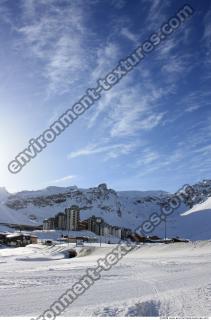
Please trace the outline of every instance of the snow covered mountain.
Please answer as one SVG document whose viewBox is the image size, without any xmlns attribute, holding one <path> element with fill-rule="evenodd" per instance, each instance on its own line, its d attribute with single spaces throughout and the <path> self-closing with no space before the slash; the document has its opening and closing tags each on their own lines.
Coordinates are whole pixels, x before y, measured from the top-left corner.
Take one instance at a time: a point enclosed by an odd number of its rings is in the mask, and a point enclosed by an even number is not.
<svg viewBox="0 0 211 320">
<path fill-rule="evenodd" d="M 0 202 L 9 197 L 9 193 L 7 191 L 4 187 L 0 187 Z"/>
<path fill-rule="evenodd" d="M 40 225 L 45 218 L 51 217 L 72 205 L 78 205 L 81 210 L 81 219 L 85 219 L 92 215 L 100 216 L 108 223 L 115 225 L 134 229 L 138 226 L 154 212 L 160 212 L 160 205 L 173 196 L 172 194 L 162 191 L 127 191 L 117 192 L 112 189 L 108 189 L 106 184 L 101 184 L 97 187 L 86 189 L 82 189 L 75 186 L 65 188 L 57 187 L 49 187 L 43 190 L 33 191 L 24 191 L 14 194 L 9 194 L 4 188 L 0 188 L 0 223 L 14 223 L 32 225 Z M 187 237 L 193 239 L 211 239 L 211 180 L 206 180 L 193 186 L 195 191 L 194 204 L 192 209 L 188 203 L 183 203 L 180 207 L 167 221 L 167 236 L 176 236 Z M 164 236 L 164 226 L 160 225 L 153 234 Z"/>
</svg>

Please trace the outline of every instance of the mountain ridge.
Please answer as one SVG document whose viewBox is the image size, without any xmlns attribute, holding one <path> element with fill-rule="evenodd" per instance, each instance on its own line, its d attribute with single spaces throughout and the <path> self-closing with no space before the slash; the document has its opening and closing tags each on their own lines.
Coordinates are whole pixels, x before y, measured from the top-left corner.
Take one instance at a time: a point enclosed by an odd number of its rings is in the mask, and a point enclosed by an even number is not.
<svg viewBox="0 0 211 320">
<path fill-rule="evenodd" d="M 7 192 L 5 188 L 0 188 L 0 222 L 5 223 L 16 223 L 36 226 L 42 224 L 43 220 L 53 216 L 59 212 L 63 212 L 64 209 L 72 205 L 78 205 L 81 210 L 81 218 L 82 220 L 94 215 L 102 217 L 107 223 L 123 227 L 134 229 L 142 223 L 154 212 L 160 212 L 161 205 L 173 197 L 173 194 L 163 191 L 116 191 L 107 187 L 104 182 L 96 187 L 86 189 L 75 186 L 63 187 L 50 186 L 42 190 L 30 191 L 23 191 L 11 194 Z M 211 237 L 206 227 L 208 223 L 211 227 L 211 208 L 206 209 L 206 213 L 201 212 L 199 219 L 195 211 L 186 216 L 183 214 L 194 206 L 204 202 L 211 196 L 211 180 L 204 180 L 192 186 L 195 192 L 192 205 L 185 200 L 168 220 L 168 233 L 172 236 L 181 236 L 199 240 L 204 237 L 210 239 Z M 163 234 L 163 225 L 159 225 L 153 233 L 162 236 Z M 194 229 L 191 233 L 190 227 L 194 220 Z M 206 231 L 203 237 L 203 227 Z"/>
</svg>

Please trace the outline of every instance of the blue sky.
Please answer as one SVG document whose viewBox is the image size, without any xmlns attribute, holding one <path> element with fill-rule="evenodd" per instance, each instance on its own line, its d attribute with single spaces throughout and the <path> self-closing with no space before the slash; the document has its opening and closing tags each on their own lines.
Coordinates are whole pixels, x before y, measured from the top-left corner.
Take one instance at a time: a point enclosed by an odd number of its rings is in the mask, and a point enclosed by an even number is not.
<svg viewBox="0 0 211 320">
<path fill-rule="evenodd" d="M 30 139 L 39 135 L 68 108 L 82 96 L 87 88 L 96 86 L 96 80 L 103 77 L 117 65 L 119 60 L 125 57 L 154 32 L 185 3 L 180 1 L 144 0 L 56 0 L 0 0 L 0 38 L 1 42 L 0 55 L 0 109 L 0 151 L 0 185 L 12 191 L 43 188 L 49 185 L 90 187 L 105 182 L 112 188 L 119 190 L 145 190 L 156 189 L 174 191 L 185 183 L 194 183 L 202 179 L 210 178 L 211 152 L 211 40 L 211 1 L 188 1 L 196 13 L 166 41 L 148 56 L 113 89 L 104 94 L 100 100 L 57 139 L 16 175 L 11 174 L 7 168 L 8 163 L 27 146 Z"/>
</svg>

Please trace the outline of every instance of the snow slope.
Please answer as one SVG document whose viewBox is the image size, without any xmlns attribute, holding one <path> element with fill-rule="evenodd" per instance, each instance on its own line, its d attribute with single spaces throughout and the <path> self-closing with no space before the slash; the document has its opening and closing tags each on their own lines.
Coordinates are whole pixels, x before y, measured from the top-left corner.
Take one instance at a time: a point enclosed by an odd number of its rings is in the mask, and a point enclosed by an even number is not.
<svg viewBox="0 0 211 320">
<path fill-rule="evenodd" d="M 73 303 L 62 315 L 67 316 L 153 316 L 187 318 L 194 317 L 207 317 L 211 315 L 211 241 L 200 241 L 191 243 L 163 244 L 148 244 L 139 246 L 108 271 L 103 272 L 100 279 L 84 294 Z M 79 249 L 79 257 L 72 259 L 62 259 L 62 251 L 66 250 L 64 246 L 49 247 L 38 245 L 31 245 L 24 248 L 10 249 L 0 249 L 0 304 L 1 316 L 38 316 L 45 310 L 68 289 L 85 274 L 87 268 L 91 268 L 96 265 L 97 259 L 104 256 L 113 248 L 112 244 L 101 247 L 88 247 Z"/>
<path fill-rule="evenodd" d="M 1 187 L 0 188 L 0 202 L 6 199 L 9 195 L 9 194 L 5 188 Z"/>
<path fill-rule="evenodd" d="M 203 211 L 208 211 L 211 216 L 211 198 L 208 198 L 208 199 L 201 203 L 197 204 L 191 209 L 182 214 L 182 216 L 186 216 L 194 213 L 199 213 L 203 214 L 205 212 Z"/>
</svg>

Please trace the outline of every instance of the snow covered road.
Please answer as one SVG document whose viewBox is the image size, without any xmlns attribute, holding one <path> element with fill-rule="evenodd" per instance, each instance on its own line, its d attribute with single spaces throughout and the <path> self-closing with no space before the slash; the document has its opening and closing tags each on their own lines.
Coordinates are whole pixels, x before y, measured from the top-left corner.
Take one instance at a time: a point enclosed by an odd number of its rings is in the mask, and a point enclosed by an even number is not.
<svg viewBox="0 0 211 320">
<path fill-rule="evenodd" d="M 211 316 L 211 242 L 206 241 L 192 243 L 164 244 L 150 244 L 142 245 L 128 255 L 109 271 L 103 272 L 101 278 L 82 296 L 77 299 L 62 315 L 67 316 L 161 316 L 188 317 Z M 86 255 L 71 259 L 63 259 L 62 247 L 47 248 L 40 245 L 33 245 L 25 248 L 9 249 L 0 249 L 0 316 L 37 316 L 50 306 L 59 296 L 72 286 L 85 272 L 87 267 L 96 266 L 96 260 L 110 251 L 113 247 L 107 245 L 101 248 L 85 249 Z"/>
</svg>

